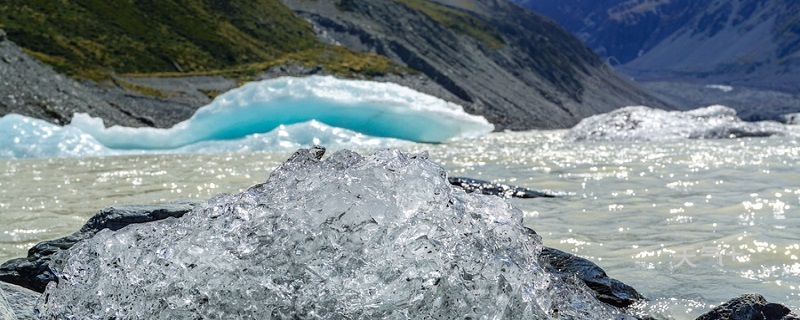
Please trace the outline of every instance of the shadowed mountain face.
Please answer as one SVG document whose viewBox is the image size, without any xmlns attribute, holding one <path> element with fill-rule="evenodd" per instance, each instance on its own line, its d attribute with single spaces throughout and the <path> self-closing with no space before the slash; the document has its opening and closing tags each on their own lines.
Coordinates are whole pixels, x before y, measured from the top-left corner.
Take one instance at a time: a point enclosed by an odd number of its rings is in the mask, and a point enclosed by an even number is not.
<svg viewBox="0 0 800 320">
<path fill-rule="evenodd" d="M 130 1 L 109 3 L 86 0 L 62 2 L 12 0 L 9 4 L 0 4 L 0 24 L 25 52 L 53 66 L 55 70 L 83 79 L 102 102 L 96 104 L 101 110 L 109 105 L 133 120 L 129 121 L 105 116 L 106 125 L 129 124 L 167 127 L 187 118 L 193 110 L 235 83 L 284 75 L 305 75 L 318 73 L 395 82 L 464 105 L 467 112 L 484 116 L 499 129 L 567 128 L 586 117 L 629 105 L 663 106 L 645 92 L 606 67 L 590 49 L 554 23 L 507 0 L 339 0 L 324 1 L 272 0 L 218 2 L 209 0 Z M 15 112 L 66 124 L 73 115 L 48 104 L 47 99 L 41 104 L 2 108 L 2 114 Z M 183 110 L 163 115 L 153 110 Z M 84 107 L 97 117 L 104 114 Z"/>
<path fill-rule="evenodd" d="M 647 104 L 661 106 L 657 101 L 612 71 L 603 68 L 600 60 L 578 40 L 549 20 L 505 0 L 472 0 L 466 1 L 444 0 L 429 1 L 413 0 L 341 0 L 337 2 L 284 0 L 285 4 L 312 23 L 320 40 L 387 56 L 395 62 L 419 71 L 447 93 L 445 98 L 463 104 L 468 112 L 483 115 L 500 129 L 565 128 L 588 116 L 633 104 Z"/>
<path fill-rule="evenodd" d="M 708 81 L 792 91 L 797 91 L 796 84 L 800 77 L 800 2 L 791 0 L 739 0 L 717 1 L 663 0 L 570 0 L 558 1 L 514 0 L 525 6 L 551 17 L 576 35 L 602 56 L 622 65 L 620 69 L 641 79 L 669 77 L 703 79 Z"/>
</svg>

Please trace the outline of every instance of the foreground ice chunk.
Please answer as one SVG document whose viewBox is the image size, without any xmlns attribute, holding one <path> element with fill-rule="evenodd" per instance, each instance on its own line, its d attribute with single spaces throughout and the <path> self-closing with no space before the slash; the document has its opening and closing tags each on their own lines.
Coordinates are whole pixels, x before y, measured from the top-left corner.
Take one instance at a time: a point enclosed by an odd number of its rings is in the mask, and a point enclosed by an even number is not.
<svg viewBox="0 0 800 320">
<path fill-rule="evenodd" d="M 219 96 L 210 104 L 198 110 L 191 118 L 168 129 L 146 128 L 132 128 L 116 126 L 105 128 L 101 119 L 77 113 L 70 124 L 90 134 L 107 147 L 125 149 L 170 149 L 206 140 L 219 140 L 240 138 L 251 134 L 268 132 L 279 126 L 314 120 L 336 127 L 349 129 L 369 136 L 387 137 L 413 141 L 438 143 L 456 139 L 479 137 L 492 131 L 494 127 L 482 117 L 466 114 L 460 106 L 397 84 L 358 80 L 345 80 L 327 76 L 313 76 L 302 78 L 285 77 L 249 83 Z"/>
<path fill-rule="evenodd" d="M 383 150 L 366 157 L 344 150 L 320 162 L 324 149 L 300 150 L 272 173 L 268 181 L 239 194 L 219 196 L 180 218 L 128 226 L 116 232 L 102 231 L 90 239 L 76 244 L 61 256 L 59 282 L 49 284 L 39 309 L 45 319 L 99 319 L 116 318 L 159 319 L 230 318 L 388 318 L 392 319 L 501 318 L 541 319 L 550 318 L 613 318 L 610 308 L 596 301 L 586 287 L 574 278 L 549 275 L 536 261 L 542 250 L 540 237 L 521 224 L 522 214 L 498 197 L 469 194 L 448 184 L 444 170 L 421 155 L 408 155 L 395 150 Z"/>
<path fill-rule="evenodd" d="M 689 111 L 668 111 L 641 106 L 627 107 L 604 114 L 593 116 L 582 121 L 565 134 L 565 139 L 574 141 L 591 140 L 659 140 L 682 139 L 705 139 L 755 137 L 762 137 L 785 133 L 787 128 L 776 122 L 745 122 L 738 118 L 734 109 L 725 106 L 716 105 Z"/>
<path fill-rule="evenodd" d="M 40 294 L 21 287 L 0 281 L 0 300 L 5 299 L 5 305 L 1 300 L 0 303 L 0 319 L 4 320 L 15 319 L 21 320 L 36 319 L 34 312 L 35 306 Z"/>
<path fill-rule="evenodd" d="M 8 303 L 5 297 L 4 291 L 1 287 L 0 290 L 0 320 L 16 320 L 17 318 L 12 308 Z"/>
</svg>

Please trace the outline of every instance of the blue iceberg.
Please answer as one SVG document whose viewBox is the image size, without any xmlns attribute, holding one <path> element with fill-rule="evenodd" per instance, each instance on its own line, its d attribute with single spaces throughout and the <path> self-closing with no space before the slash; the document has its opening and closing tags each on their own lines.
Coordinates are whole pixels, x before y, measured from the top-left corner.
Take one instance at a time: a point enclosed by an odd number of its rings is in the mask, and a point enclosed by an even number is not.
<svg viewBox="0 0 800 320">
<path fill-rule="evenodd" d="M 469 115 L 458 105 L 391 83 L 337 79 L 333 77 L 314 76 L 305 78 L 281 78 L 250 83 L 217 97 L 212 103 L 199 109 L 193 117 L 168 129 L 149 128 L 105 127 L 101 119 L 75 113 L 71 124 L 63 127 L 51 124 L 41 120 L 13 114 L 0 118 L 0 158 L 69 157 L 99 156 L 156 152 L 161 153 L 230 152 L 270 150 L 292 150 L 321 143 L 334 149 L 347 148 L 375 148 L 397 146 L 407 141 L 438 143 L 452 140 L 474 138 L 487 134 L 495 128 L 482 117 Z"/>
<path fill-rule="evenodd" d="M 0 158 L 30 158 L 53 157 L 77 157 L 107 155 L 111 153 L 109 149 L 101 144 L 89 134 L 83 132 L 77 128 L 68 126 L 63 127 L 49 123 L 45 121 L 16 114 L 10 114 L 0 118 Z"/>
<path fill-rule="evenodd" d="M 383 148 L 400 146 L 410 142 L 402 140 L 367 136 L 347 129 L 332 127 L 314 120 L 290 125 L 281 125 L 267 133 L 252 134 L 240 139 L 226 140 L 208 140 L 170 150 L 110 149 L 90 135 L 72 126 L 61 127 L 42 120 L 13 114 L 0 118 L 0 159 L 35 158 L 57 158 L 103 156 L 155 153 L 201 153 L 273 151 L 289 151 L 318 144 L 326 145 L 333 149 L 354 148 Z"/>
<path fill-rule="evenodd" d="M 302 78 L 286 77 L 250 83 L 219 96 L 210 104 L 198 110 L 191 118 L 168 129 L 146 128 L 133 128 L 114 126 L 106 129 L 101 119 L 77 113 L 70 124 L 89 134 L 107 147 L 121 149 L 172 149 L 207 140 L 220 140 L 241 138 L 251 134 L 269 132 L 281 125 L 292 124 L 315 120 L 334 127 L 344 128 L 372 136 L 394 138 L 419 142 L 438 143 L 459 139 L 479 137 L 492 131 L 494 127 L 482 117 L 466 114 L 460 106 L 413 90 L 396 84 L 357 80 L 343 80 L 328 76 L 314 76 Z"/>
</svg>

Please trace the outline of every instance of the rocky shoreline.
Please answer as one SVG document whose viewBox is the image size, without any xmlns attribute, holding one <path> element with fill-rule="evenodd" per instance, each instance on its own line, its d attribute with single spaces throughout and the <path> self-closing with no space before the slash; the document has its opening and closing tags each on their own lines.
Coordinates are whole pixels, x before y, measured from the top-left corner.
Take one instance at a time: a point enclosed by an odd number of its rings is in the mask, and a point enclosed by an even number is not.
<svg viewBox="0 0 800 320">
<path fill-rule="evenodd" d="M 87 80 L 81 82 L 59 74 L 50 67 L 31 56 L 4 35 L 0 40 L 0 96 L 0 115 L 15 113 L 45 120 L 55 124 L 64 125 L 69 123 L 74 113 L 84 113 L 104 119 L 106 125 L 121 125 L 133 127 L 151 126 L 156 127 L 169 127 L 190 117 L 196 109 L 209 102 L 210 98 L 189 100 L 180 98 L 188 95 L 191 89 L 209 81 L 204 78 L 165 79 L 166 82 L 172 81 L 182 84 L 184 88 L 174 90 L 176 98 L 147 96 L 109 81 L 96 83 Z M 119 78 L 118 83 L 127 83 L 125 78 Z M 165 84 L 165 88 L 171 88 Z"/>
<path fill-rule="evenodd" d="M 182 219 L 188 213 L 202 208 L 205 204 L 201 202 L 178 202 L 164 205 L 131 205 L 106 208 L 97 213 L 77 232 L 64 238 L 42 242 L 30 249 L 28 257 L 11 260 L 0 265 L 0 315 L 11 314 L 4 319 L 34 319 L 33 310 L 41 293 L 45 291 L 49 283 L 67 280 L 61 273 L 70 250 L 78 244 L 91 239 L 103 230 L 104 237 L 108 237 L 108 232 L 120 232 L 130 226 L 147 225 L 167 220 Z M 634 314 L 626 315 L 626 308 L 646 299 L 632 287 L 609 277 L 604 270 L 591 261 L 551 248 L 543 247 L 537 262 L 559 282 L 574 278 L 580 280 L 597 301 L 621 310 L 620 319 L 652 319 L 646 315 Z M 780 319 L 785 320 L 799 318 L 784 306 L 766 301 L 762 296 L 751 294 L 735 298 L 701 316 L 698 320 L 721 319 Z M 309 163 L 317 164 L 325 149 L 301 150 L 271 176 L 270 180 L 285 178 L 280 175 L 301 169 Z M 255 186 L 250 190 L 256 192 L 270 192 L 266 184 Z M 331 165 L 337 166 L 355 161 L 346 159 Z M 536 232 L 526 228 L 528 234 L 537 238 Z M 449 181 L 453 185 L 463 187 L 459 184 Z M 330 157 L 343 157 L 339 154 Z M 482 189 L 471 189 L 478 192 Z"/>
</svg>

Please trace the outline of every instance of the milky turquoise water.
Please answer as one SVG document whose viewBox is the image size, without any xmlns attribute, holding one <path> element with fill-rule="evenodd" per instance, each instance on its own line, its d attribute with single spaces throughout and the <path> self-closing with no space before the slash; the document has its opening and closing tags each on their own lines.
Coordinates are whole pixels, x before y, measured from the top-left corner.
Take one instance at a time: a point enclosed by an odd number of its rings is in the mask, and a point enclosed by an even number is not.
<svg viewBox="0 0 800 320">
<path fill-rule="evenodd" d="M 593 260 L 615 277 L 634 287 L 652 300 L 640 308 L 654 314 L 679 319 L 692 319 L 714 305 L 744 293 L 761 293 L 769 300 L 800 311 L 800 142 L 795 135 L 788 137 L 634 143 L 610 142 L 565 143 L 561 140 L 562 130 L 515 133 L 496 133 L 477 140 L 437 145 L 403 145 L 404 150 L 430 152 L 430 158 L 444 166 L 451 176 L 464 176 L 559 192 L 566 197 L 552 199 L 510 200 L 526 213 L 525 223 L 542 235 L 546 244 Z M 30 246 L 42 240 L 66 235 L 78 229 L 93 213 L 108 205 L 138 203 L 156 203 L 184 199 L 205 199 L 220 192 L 237 192 L 265 179 L 273 167 L 290 155 L 286 152 L 231 154 L 137 156 L 94 158 L 0 160 L 0 261 L 24 255 Z"/>
</svg>

